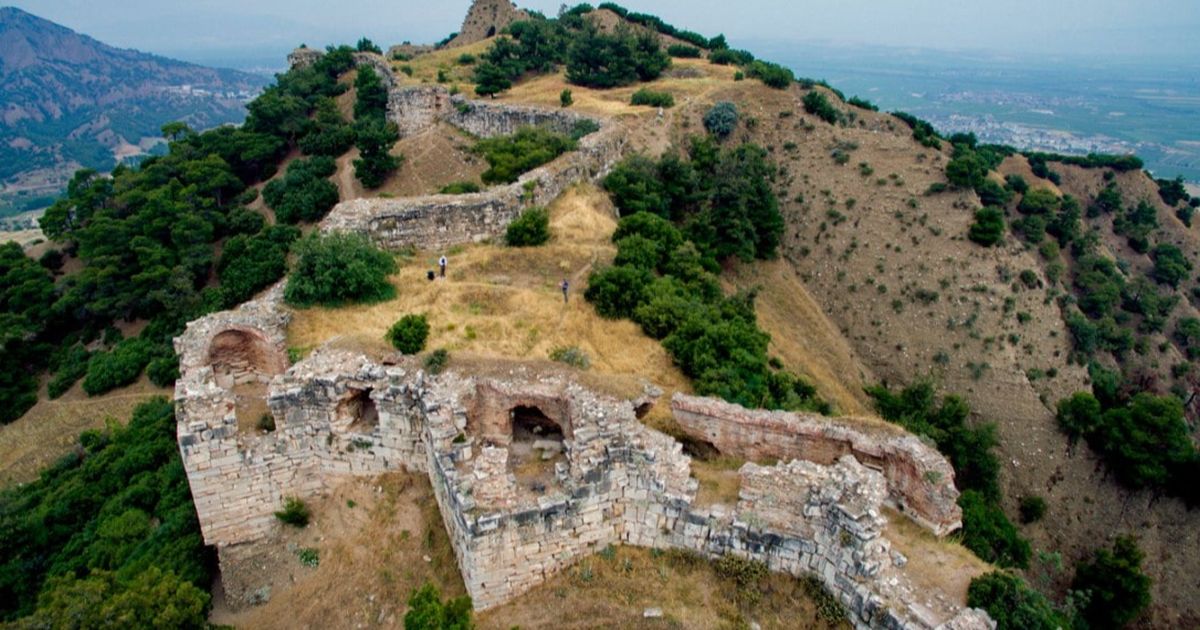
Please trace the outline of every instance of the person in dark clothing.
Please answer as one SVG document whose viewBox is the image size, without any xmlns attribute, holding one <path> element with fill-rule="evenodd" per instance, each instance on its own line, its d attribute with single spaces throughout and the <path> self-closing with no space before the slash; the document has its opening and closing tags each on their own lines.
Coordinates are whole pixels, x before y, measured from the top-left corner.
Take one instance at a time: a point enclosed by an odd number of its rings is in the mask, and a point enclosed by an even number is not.
<svg viewBox="0 0 1200 630">
<path fill-rule="evenodd" d="M 439 260 L 440 276 L 444 278 L 446 274 L 447 258 L 443 255 Z"/>
<path fill-rule="evenodd" d="M 568 279 L 564 278 L 560 284 L 560 288 L 563 294 L 564 299 L 564 303 L 568 302 L 569 289 L 570 285 Z"/>
</svg>

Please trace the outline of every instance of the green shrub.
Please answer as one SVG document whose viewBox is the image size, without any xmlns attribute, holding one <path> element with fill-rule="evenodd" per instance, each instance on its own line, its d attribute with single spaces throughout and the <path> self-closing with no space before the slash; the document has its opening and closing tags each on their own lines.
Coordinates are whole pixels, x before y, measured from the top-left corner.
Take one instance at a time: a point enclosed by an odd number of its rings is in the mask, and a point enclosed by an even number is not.
<svg viewBox="0 0 1200 630">
<path fill-rule="evenodd" d="M 481 191 L 481 187 L 476 183 L 469 181 L 453 182 L 443 187 L 438 193 L 443 194 L 456 195 L 477 193 Z"/>
<path fill-rule="evenodd" d="M 64 352 L 62 358 L 57 361 L 58 365 L 53 377 L 48 384 L 48 396 L 52 399 L 59 398 L 87 373 L 89 361 L 91 354 L 83 345 L 75 344 Z"/>
<path fill-rule="evenodd" d="M 558 347 L 553 349 L 550 353 L 549 358 L 554 361 L 564 363 L 578 369 L 585 370 L 590 367 L 590 359 L 585 351 L 577 347 L 572 346 L 570 347 Z"/>
<path fill-rule="evenodd" d="M 719 138 L 724 138 L 731 134 L 737 127 L 739 116 L 737 107 L 732 102 L 718 102 L 703 117 L 704 126 L 709 133 Z"/>
<path fill-rule="evenodd" d="M 789 69 L 783 66 L 777 64 L 761 61 L 754 61 L 747 66 L 746 73 L 749 77 L 758 79 L 768 86 L 777 89 L 784 89 L 790 86 L 795 80 L 793 72 Z"/>
<path fill-rule="evenodd" d="M 274 513 L 278 520 L 286 524 L 301 528 L 306 527 L 310 521 L 311 514 L 309 509 L 304 501 L 296 497 L 290 497 L 285 500 L 283 509 Z"/>
<path fill-rule="evenodd" d="M 993 571 L 972 579 L 968 589 L 967 606 L 983 609 L 997 624 L 997 630 L 1059 630 L 1072 627 L 1067 621 L 1042 594 L 1031 588 L 1018 576 L 1007 572 Z"/>
<path fill-rule="evenodd" d="M 1180 282 L 1188 278 L 1193 267 L 1179 248 L 1170 244 L 1163 243 L 1156 246 L 1152 249 L 1150 254 L 1154 264 L 1152 276 L 1155 280 L 1175 288 L 1179 286 Z"/>
<path fill-rule="evenodd" d="M 448 600 L 443 602 L 436 586 L 427 583 L 420 588 L 414 591 L 408 602 L 408 609 L 403 620 L 405 630 L 471 630 L 474 626 L 471 619 L 472 605 L 470 597 L 465 596 Z"/>
<path fill-rule="evenodd" d="M 982 208 L 975 213 L 975 222 L 971 225 L 967 238 L 976 243 L 988 247 L 995 245 L 1002 240 L 1005 229 L 1004 213 L 996 208 Z"/>
<path fill-rule="evenodd" d="M 150 361 L 146 368 L 146 373 L 150 381 L 155 385 L 161 387 L 173 387 L 176 381 L 180 376 L 180 372 L 178 359 L 172 352 L 171 356 L 165 356 L 156 358 Z"/>
<path fill-rule="evenodd" d="M 962 544 L 982 559 L 1002 567 L 1012 567 L 1027 568 L 1031 552 L 1029 542 L 1020 537 L 1015 527 L 1008 519 L 999 504 L 974 490 L 966 490 L 960 495 L 959 504 L 963 510 Z"/>
<path fill-rule="evenodd" d="M 576 148 L 576 141 L 564 135 L 540 127 L 523 127 L 511 135 L 494 137 L 482 140 L 474 147 L 474 151 L 484 156 L 490 167 L 482 175 L 482 179 L 485 184 L 514 183 L 520 175 L 549 162 L 561 155 Z"/>
<path fill-rule="evenodd" d="M 320 235 L 314 234 L 296 243 L 295 249 L 297 257 L 296 266 L 289 276 L 284 296 L 289 303 L 302 308 L 315 305 L 336 306 L 360 302 L 382 301 L 394 296 L 394 288 L 386 279 L 397 269 L 392 256 L 374 247 L 364 236 L 353 234 L 340 234 Z"/>
<path fill-rule="evenodd" d="M 560 106 L 564 108 L 569 107 L 574 104 L 573 95 L 571 89 L 563 89 L 560 93 Z"/>
<path fill-rule="evenodd" d="M 657 79 L 670 64 L 670 57 L 661 49 L 658 36 L 648 31 L 635 33 L 625 25 L 620 25 L 613 33 L 604 33 L 591 22 L 585 22 L 582 29 L 572 36 L 566 63 L 566 78 L 572 84 L 604 89 Z"/>
<path fill-rule="evenodd" d="M 868 100 L 856 96 L 851 98 L 846 102 L 850 105 L 864 110 L 878 112 L 879 108 Z"/>
<path fill-rule="evenodd" d="M 522 247 L 539 246 L 548 242 L 550 236 L 548 211 L 544 208 L 534 207 L 526 210 L 506 227 L 506 244 L 512 247 Z"/>
<path fill-rule="evenodd" d="M 150 360 L 151 345 L 142 339 L 134 338 L 122 341 L 109 352 L 98 352 L 92 355 L 88 362 L 87 373 L 83 382 L 83 389 L 90 396 L 95 396 L 132 383 L 138 378 Z"/>
<path fill-rule="evenodd" d="M 426 316 L 410 314 L 403 317 L 391 326 L 387 333 L 387 340 L 400 352 L 411 355 L 419 353 L 424 349 L 430 330 Z"/>
<path fill-rule="evenodd" d="M 336 164 L 332 158 L 325 156 L 316 156 L 311 158 L 296 160 L 289 167 L 285 177 L 269 182 L 263 189 L 263 199 L 275 213 L 277 219 L 282 223 L 315 222 L 323 218 L 339 200 L 339 195 L 336 185 L 327 179 L 336 172 Z"/>
<path fill-rule="evenodd" d="M 636 307 L 642 302 L 647 288 L 652 280 L 652 275 L 646 270 L 627 267 L 610 267 L 593 272 L 589 278 L 588 288 L 585 292 L 585 298 L 595 306 L 598 313 L 603 317 L 611 319 L 631 318 Z"/>
<path fill-rule="evenodd" d="M 834 124 L 838 123 L 842 118 L 842 113 L 830 103 L 827 97 L 821 91 L 813 90 L 804 96 L 802 101 L 805 111 L 816 116 L 827 123 Z"/>
<path fill-rule="evenodd" d="M 1078 563 L 1072 586 L 1073 591 L 1086 593 L 1086 602 L 1078 615 L 1092 628 L 1113 627 L 1117 628 L 1124 627 L 1135 619 L 1151 603 L 1150 578 L 1141 572 L 1141 563 L 1144 557 L 1132 536 L 1121 536 L 1116 539 L 1112 551 L 1099 548 L 1091 561 Z"/>
<path fill-rule="evenodd" d="M 693 46 L 678 44 L 673 44 L 667 47 L 667 54 L 672 57 L 681 58 L 699 58 L 703 55 L 701 49 Z"/>
<path fill-rule="evenodd" d="M 1019 504 L 1020 517 L 1021 523 L 1030 524 L 1036 522 L 1042 519 L 1045 513 L 1047 507 L 1046 502 L 1042 497 L 1034 495 L 1021 497 Z"/>
<path fill-rule="evenodd" d="M 449 352 L 443 348 L 439 348 L 430 353 L 425 359 L 423 364 L 425 371 L 432 375 L 437 375 L 444 371 L 449 361 Z"/>
<path fill-rule="evenodd" d="M 674 97 L 670 93 L 653 91 L 646 88 L 642 88 L 634 93 L 631 98 L 631 105 L 639 105 L 668 108 L 673 107 L 675 103 Z"/>
<path fill-rule="evenodd" d="M 360 152 L 360 157 L 354 160 L 355 175 L 364 186 L 369 189 L 377 188 L 382 185 L 388 176 L 399 168 L 404 160 L 403 156 L 392 155 L 391 151 L 400 136 L 395 123 L 386 122 L 381 118 L 370 118 L 355 124 L 356 144 Z"/>
<path fill-rule="evenodd" d="M 355 79 L 356 99 L 353 110 L 356 121 L 371 118 L 381 119 L 385 117 L 388 103 L 388 92 L 381 79 L 372 66 L 364 64 L 358 67 L 356 81 Z"/>
<path fill-rule="evenodd" d="M 474 55 L 467 53 L 463 53 L 456 60 L 459 65 L 471 65 L 476 63 L 477 59 Z"/>
</svg>

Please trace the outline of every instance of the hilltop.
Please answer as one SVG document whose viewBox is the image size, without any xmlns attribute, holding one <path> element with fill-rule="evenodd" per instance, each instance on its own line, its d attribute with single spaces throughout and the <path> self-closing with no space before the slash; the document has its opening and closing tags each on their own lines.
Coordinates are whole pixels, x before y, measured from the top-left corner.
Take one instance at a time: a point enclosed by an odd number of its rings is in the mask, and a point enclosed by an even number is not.
<svg viewBox="0 0 1200 630">
<path fill-rule="evenodd" d="M 330 470 L 385 471 L 412 442 L 404 427 L 448 421 L 460 399 L 427 399 L 426 389 L 475 378 L 507 383 L 549 410 L 541 385 L 565 381 L 629 403 L 628 435 L 661 437 L 670 447 L 633 460 L 678 462 L 711 529 L 750 495 L 752 475 L 781 470 L 773 439 L 729 449 L 724 435 L 697 437 L 672 409 L 644 400 L 653 388 L 819 417 L 851 435 L 908 437 L 948 468 L 906 478 L 954 490 L 963 530 L 939 540 L 906 510 L 869 511 L 898 555 L 884 560 L 918 588 L 889 602 L 931 627 L 967 606 L 985 607 L 1005 627 L 1066 625 L 1078 588 L 1124 588 L 1097 581 L 1118 554 L 1133 592 L 1086 607 L 1090 621 L 1129 617 L 1154 628 L 1196 624 L 1194 473 L 1200 333 L 1193 198 L 1173 182 L 1153 180 L 1133 156 L 1028 155 L 963 134 L 945 136 L 911 115 L 892 113 L 710 39 L 611 4 L 576 7 L 551 20 L 480 1 L 459 40 L 428 47 L 297 49 L 291 71 L 254 104 L 245 128 L 205 133 L 174 127 L 170 154 L 141 174 L 121 173 L 113 187 L 87 178 L 43 223 L 62 251 L 49 281 L 31 260 L 5 262 L 28 289 L 8 298 L 25 335 L 47 352 L 11 356 L 15 373 L 40 375 L 0 393 L 36 406 L 0 433 L 20 456 L 14 479 L 66 450 L 29 448 L 29 422 L 48 413 L 48 382 L 66 388 L 68 403 L 96 397 L 145 396 L 142 369 L 158 385 L 175 384 L 186 471 L 201 514 L 188 533 L 222 547 L 216 623 L 338 623 L 312 602 L 332 601 L 364 622 L 399 625 L 406 595 L 428 579 L 448 595 L 491 593 L 464 557 L 461 519 L 479 516 L 438 494 L 446 480 L 385 473 L 312 488 Z M 836 623 L 838 577 L 814 582 L 740 573 L 735 590 L 726 565 L 659 550 L 607 547 L 560 572 L 537 564 L 512 590 L 529 592 L 479 615 L 484 627 L 646 622 L 651 608 L 682 625 Z M 412 439 L 465 466 L 463 497 L 537 466 L 491 475 L 481 468 L 474 415 L 492 403 L 473 403 L 460 426 Z M 368 296 L 346 294 L 359 283 L 324 282 L 325 298 L 291 292 L 350 258 L 379 272 Z M 386 335 L 404 314 L 427 321 L 421 357 L 401 356 Z M 292 531 L 270 513 L 292 492 L 311 500 L 313 526 Z M 390 250 L 383 254 L 362 239 L 320 250 L 321 233 L 354 232 Z M 860 598 L 844 598 L 858 626 L 883 623 Z M 781 515 L 802 524 L 798 514 L 739 512 L 750 529 Z M 105 243 L 116 229 L 139 244 L 136 256 Z M 248 474 L 215 474 L 203 445 L 212 440 L 222 465 Z M 296 462 L 317 452 L 329 470 L 295 473 Z M 452 261 L 446 278 L 428 277 L 442 254 Z M 514 223 L 541 237 L 522 243 L 506 229 Z M 404 400 L 421 409 L 421 421 L 392 410 Z M 754 585 L 763 606 L 747 605 L 742 579 Z M 677 544 L 666 525 L 647 536 Z M 521 541 L 540 554 L 543 531 Z M 44 312 L 64 331 L 38 330 Z M 164 216 L 181 229 L 155 230 Z M 839 548 L 859 543 L 844 531 Z"/>
<path fill-rule="evenodd" d="M 208 68 L 135 51 L 115 48 L 11 6 L 0 9 L 0 100 L 5 104 L 0 119 L 0 173 L 6 192 L 27 191 L 21 198 L 6 195 L 16 211 L 30 209 L 31 199 L 60 191 L 70 173 L 81 166 L 106 171 L 123 160 L 146 155 L 159 144 L 160 126 L 177 119 L 202 129 L 243 120 L 245 102 L 267 82 L 264 78 L 240 72 Z"/>
</svg>

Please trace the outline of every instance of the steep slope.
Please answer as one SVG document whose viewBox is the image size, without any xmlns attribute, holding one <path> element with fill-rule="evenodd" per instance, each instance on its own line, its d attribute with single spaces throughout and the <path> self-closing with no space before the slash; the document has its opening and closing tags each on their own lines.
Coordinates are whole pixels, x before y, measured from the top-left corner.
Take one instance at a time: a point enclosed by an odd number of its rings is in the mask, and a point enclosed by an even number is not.
<svg viewBox="0 0 1200 630">
<path fill-rule="evenodd" d="M 244 117 L 243 104 L 267 82 L 264 78 L 230 70 L 216 70 L 130 50 L 117 49 L 13 7 L 0 8 L 0 104 L 0 180 L 42 169 L 62 170 L 72 164 L 105 170 L 122 159 L 150 150 L 162 124 L 179 119 L 198 129 L 239 121 Z"/>
</svg>

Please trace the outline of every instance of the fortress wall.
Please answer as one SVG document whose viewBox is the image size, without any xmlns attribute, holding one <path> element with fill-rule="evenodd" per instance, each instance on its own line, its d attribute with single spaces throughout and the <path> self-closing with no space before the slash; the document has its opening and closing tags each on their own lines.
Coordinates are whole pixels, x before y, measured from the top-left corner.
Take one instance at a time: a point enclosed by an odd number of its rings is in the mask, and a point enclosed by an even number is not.
<svg viewBox="0 0 1200 630">
<path fill-rule="evenodd" d="M 677 394 L 672 400 L 672 411 L 680 426 L 692 438 L 710 443 L 723 453 L 751 460 L 774 459 L 784 461 L 796 459 L 831 465 L 845 455 L 851 455 L 861 463 L 883 472 L 887 483 L 889 501 L 936 535 L 945 535 L 961 527 L 961 508 L 956 504 L 959 494 L 955 486 L 953 469 L 942 455 L 915 436 L 900 432 L 893 434 L 867 434 L 835 419 L 812 414 L 748 410 L 725 402 Z"/>
<path fill-rule="evenodd" d="M 366 234 L 381 247 L 396 249 L 415 246 L 434 249 L 456 244 L 478 242 L 501 237 L 509 223 L 530 206 L 547 205 L 577 182 L 594 180 L 606 174 L 622 157 L 626 143 L 619 129 L 613 124 L 581 139 L 578 149 L 523 175 L 513 184 L 497 186 L 479 193 L 460 195 L 437 195 L 396 199 L 372 198 L 356 199 L 339 203 L 321 224 L 322 231 L 342 231 Z M 499 106 L 480 109 L 478 128 L 502 130 L 534 114 L 517 107 L 509 119 L 497 113 Z M 573 125 L 575 118 L 569 117 L 559 124 Z M 415 125 L 432 124 L 423 120 Z"/>
</svg>

